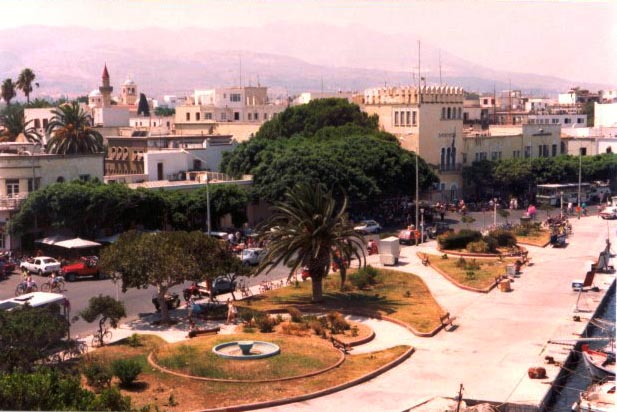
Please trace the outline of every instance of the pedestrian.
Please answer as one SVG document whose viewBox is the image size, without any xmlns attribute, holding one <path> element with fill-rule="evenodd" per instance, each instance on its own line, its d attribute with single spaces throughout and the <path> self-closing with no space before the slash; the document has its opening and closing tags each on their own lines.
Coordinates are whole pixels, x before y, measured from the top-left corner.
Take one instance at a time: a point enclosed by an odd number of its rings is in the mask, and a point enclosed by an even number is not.
<svg viewBox="0 0 617 412">
<path fill-rule="evenodd" d="M 236 323 L 235 322 L 236 315 L 237 313 L 237 309 L 234 305 L 231 298 L 228 298 L 227 302 L 228 310 L 227 316 L 227 320 L 226 324 Z"/>
</svg>

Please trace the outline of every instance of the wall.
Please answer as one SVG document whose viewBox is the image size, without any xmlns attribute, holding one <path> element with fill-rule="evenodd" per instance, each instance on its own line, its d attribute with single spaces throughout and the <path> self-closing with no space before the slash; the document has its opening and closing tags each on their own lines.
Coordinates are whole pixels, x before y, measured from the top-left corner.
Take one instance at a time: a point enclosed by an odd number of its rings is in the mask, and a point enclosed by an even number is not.
<svg viewBox="0 0 617 412">
<path fill-rule="evenodd" d="M 55 108 L 26 108 L 24 111 L 25 122 L 32 121 L 30 126 L 35 128 L 38 133 L 42 136 L 45 134 L 45 129 L 48 123 L 54 115 L 50 112 Z"/>
<path fill-rule="evenodd" d="M 617 103 L 605 104 L 601 104 L 595 103 L 594 106 L 594 127 L 613 127 L 617 126 Z"/>
<path fill-rule="evenodd" d="M 128 108 L 124 107 L 105 107 L 101 108 L 93 108 L 94 117 L 93 115 L 95 125 L 101 125 L 105 127 L 114 127 L 129 126 L 130 112 Z"/>
</svg>

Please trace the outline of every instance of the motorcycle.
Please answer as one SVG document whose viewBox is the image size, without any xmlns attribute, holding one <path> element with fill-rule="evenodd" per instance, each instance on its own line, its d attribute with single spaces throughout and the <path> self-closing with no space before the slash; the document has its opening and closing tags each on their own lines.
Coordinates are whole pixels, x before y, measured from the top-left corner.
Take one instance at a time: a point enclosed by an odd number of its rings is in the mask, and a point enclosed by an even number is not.
<svg viewBox="0 0 617 412">
<path fill-rule="evenodd" d="M 173 292 L 175 293 L 167 294 L 165 296 L 165 301 L 168 309 L 175 309 L 179 307 L 180 305 L 180 298 L 178 294 L 178 293 Z M 157 313 L 161 310 L 159 301 L 157 295 L 153 295 L 152 302 L 155 307 Z"/>
</svg>

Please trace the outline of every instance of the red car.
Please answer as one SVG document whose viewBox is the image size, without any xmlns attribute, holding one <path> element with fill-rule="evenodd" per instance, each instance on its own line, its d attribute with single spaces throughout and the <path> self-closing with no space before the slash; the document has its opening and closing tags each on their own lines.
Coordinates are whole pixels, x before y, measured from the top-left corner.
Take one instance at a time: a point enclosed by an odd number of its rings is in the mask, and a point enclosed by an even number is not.
<svg viewBox="0 0 617 412">
<path fill-rule="evenodd" d="M 6 275 L 7 276 L 11 275 L 16 268 L 16 265 L 9 260 L 6 256 L 2 256 L 1 258 L 0 256 L 0 274 Z"/>
<path fill-rule="evenodd" d="M 61 273 L 67 281 L 74 282 L 77 278 L 86 277 L 92 277 L 96 279 L 100 279 L 102 278 L 98 264 L 98 258 L 94 257 L 82 257 L 78 262 L 70 264 L 61 268 Z"/>
</svg>

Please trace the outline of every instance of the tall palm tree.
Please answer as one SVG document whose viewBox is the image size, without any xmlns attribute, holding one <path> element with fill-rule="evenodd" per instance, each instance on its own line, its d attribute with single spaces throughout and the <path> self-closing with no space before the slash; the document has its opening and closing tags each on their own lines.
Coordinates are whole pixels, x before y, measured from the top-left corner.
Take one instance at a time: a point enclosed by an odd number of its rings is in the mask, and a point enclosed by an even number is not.
<svg viewBox="0 0 617 412">
<path fill-rule="evenodd" d="M 346 216 L 347 202 L 346 196 L 339 208 L 331 192 L 326 192 L 321 184 L 314 186 L 302 183 L 286 194 L 285 200 L 277 203 L 272 209 L 273 214 L 259 229 L 262 238 L 268 242 L 267 252 L 259 269 L 261 271 L 266 269 L 270 270 L 281 262 L 290 268 L 290 277 L 299 267 L 307 266 L 312 282 L 312 302 L 320 302 L 323 298 L 322 282 L 337 251 L 341 254 L 344 260 L 355 256 L 365 264 L 364 238 L 353 229 Z M 344 272 L 340 283 L 342 289 L 344 282 Z"/>
<path fill-rule="evenodd" d="M 23 109 L 7 109 L 0 118 L 0 122 L 4 127 L 4 131 L 0 136 L 0 141 L 15 141 L 19 135 L 23 133 L 26 139 L 31 142 L 41 143 L 41 136 L 34 127 L 31 126 L 32 120 L 26 122 Z"/>
<path fill-rule="evenodd" d="M 73 154 L 96 153 L 104 152 L 104 147 L 102 135 L 91 127 L 92 120 L 91 116 L 83 111 L 77 102 L 62 105 L 52 111 L 53 116 L 50 121 L 47 127 L 46 132 L 50 137 L 47 144 L 47 149 L 49 153 L 62 154 Z"/>
<path fill-rule="evenodd" d="M 27 99 L 28 105 L 30 102 L 29 98 L 30 94 L 33 90 L 33 83 L 36 87 L 40 87 L 38 83 L 34 83 L 36 76 L 30 68 L 26 68 L 22 70 L 19 76 L 16 84 L 17 88 L 23 92 Z"/>
<path fill-rule="evenodd" d="M 16 85 L 13 81 L 12 79 L 8 78 L 3 81 L 1 88 L 0 94 L 2 98 L 7 104 L 9 106 L 10 106 L 10 102 L 16 95 Z"/>
</svg>

